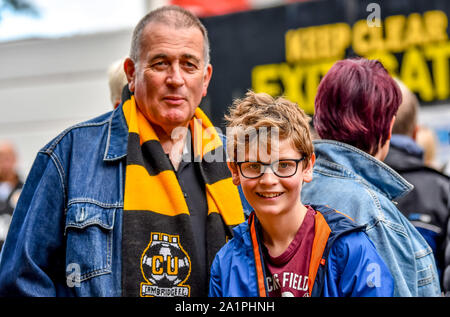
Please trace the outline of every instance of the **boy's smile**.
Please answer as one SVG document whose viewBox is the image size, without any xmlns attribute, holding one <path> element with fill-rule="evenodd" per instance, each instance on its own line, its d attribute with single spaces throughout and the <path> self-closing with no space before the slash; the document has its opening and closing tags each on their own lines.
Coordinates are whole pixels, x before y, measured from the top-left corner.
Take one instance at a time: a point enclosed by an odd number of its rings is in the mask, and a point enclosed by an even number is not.
<svg viewBox="0 0 450 317">
<path fill-rule="evenodd" d="M 278 193 L 270 193 L 260 192 L 256 192 L 257 195 L 263 198 L 270 199 L 276 198 L 282 195 L 283 194 L 282 192 Z"/>
</svg>

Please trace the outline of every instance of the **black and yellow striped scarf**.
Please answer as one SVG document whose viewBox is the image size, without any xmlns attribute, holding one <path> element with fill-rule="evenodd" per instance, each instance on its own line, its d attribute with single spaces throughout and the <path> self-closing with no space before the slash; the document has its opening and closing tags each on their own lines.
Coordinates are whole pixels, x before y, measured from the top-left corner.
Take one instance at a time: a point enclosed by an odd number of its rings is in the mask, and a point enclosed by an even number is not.
<svg viewBox="0 0 450 317">
<path fill-rule="evenodd" d="M 206 261 L 198 258 L 195 247 L 193 229 L 191 223 L 189 210 L 172 166 L 151 126 L 137 107 L 133 95 L 122 104 L 129 131 L 125 185 L 122 236 L 122 296 L 207 296 L 208 277 L 198 272 L 199 261 Z M 190 124 L 195 160 L 199 165 L 206 188 L 206 198 L 208 209 L 206 236 L 206 247 L 208 271 L 216 253 L 232 235 L 231 227 L 244 221 L 243 210 L 237 189 L 233 184 L 226 164 L 222 141 L 206 115 L 198 107 Z M 209 162 L 203 158 L 209 151 L 220 151 L 224 153 L 221 162 Z"/>
</svg>

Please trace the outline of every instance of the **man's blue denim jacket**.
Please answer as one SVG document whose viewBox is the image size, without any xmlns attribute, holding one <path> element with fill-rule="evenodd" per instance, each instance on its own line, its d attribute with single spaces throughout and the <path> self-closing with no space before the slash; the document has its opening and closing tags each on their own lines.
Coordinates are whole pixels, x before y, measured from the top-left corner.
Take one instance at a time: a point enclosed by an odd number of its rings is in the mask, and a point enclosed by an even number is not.
<svg viewBox="0 0 450 317">
<path fill-rule="evenodd" d="M 39 152 L 28 176 L 11 223 L 8 236 L 0 257 L 0 296 L 121 296 L 121 248 L 123 199 L 128 131 L 122 108 L 118 107 L 115 111 L 72 127 L 64 131 Z"/>
<path fill-rule="evenodd" d="M 325 204 L 342 212 L 355 220 L 357 224 L 366 225 L 366 233 L 376 246 L 377 250 L 389 268 L 394 278 L 395 283 L 394 296 L 440 296 L 440 288 L 438 276 L 432 250 L 420 234 L 395 206 L 392 200 L 409 192 L 413 187 L 397 173 L 385 164 L 366 153 L 352 146 L 340 142 L 328 140 L 318 140 L 314 142 L 316 158 L 312 182 L 304 184 L 302 191 L 302 202 L 309 204 Z"/>
</svg>

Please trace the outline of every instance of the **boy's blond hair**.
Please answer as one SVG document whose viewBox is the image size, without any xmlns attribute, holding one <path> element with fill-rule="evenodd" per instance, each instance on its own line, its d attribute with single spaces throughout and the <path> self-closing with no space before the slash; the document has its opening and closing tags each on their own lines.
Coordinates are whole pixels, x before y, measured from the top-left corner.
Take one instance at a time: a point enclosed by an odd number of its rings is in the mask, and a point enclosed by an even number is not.
<svg viewBox="0 0 450 317">
<path fill-rule="evenodd" d="M 244 131 L 250 128 L 257 131 L 261 128 L 276 129 L 280 140 L 289 140 L 294 148 L 304 157 L 303 166 L 306 167 L 314 151 L 309 126 L 310 119 L 298 105 L 282 97 L 275 98 L 265 93 L 256 93 L 250 90 L 246 94 L 244 98 L 235 100 L 229 109 L 229 113 L 225 115 L 225 120 L 227 124 L 227 148 L 228 156 L 234 158 L 234 162 L 237 157 L 238 135 L 239 131 Z M 248 137 L 245 142 L 249 142 Z"/>
</svg>

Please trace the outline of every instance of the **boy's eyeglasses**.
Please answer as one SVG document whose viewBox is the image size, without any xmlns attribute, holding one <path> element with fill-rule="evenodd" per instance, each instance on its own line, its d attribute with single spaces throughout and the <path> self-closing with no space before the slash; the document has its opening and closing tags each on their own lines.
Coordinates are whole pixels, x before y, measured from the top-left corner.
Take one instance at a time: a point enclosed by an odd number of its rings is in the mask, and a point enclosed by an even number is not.
<svg viewBox="0 0 450 317">
<path fill-rule="evenodd" d="M 303 161 L 306 157 L 303 157 L 299 159 L 287 159 L 279 160 L 269 164 L 258 162 L 251 162 L 247 161 L 243 162 L 237 162 L 237 164 L 243 177 L 251 179 L 259 178 L 264 174 L 266 170 L 269 166 L 275 175 L 281 178 L 285 178 L 290 177 L 296 174 L 299 162 Z"/>
</svg>

